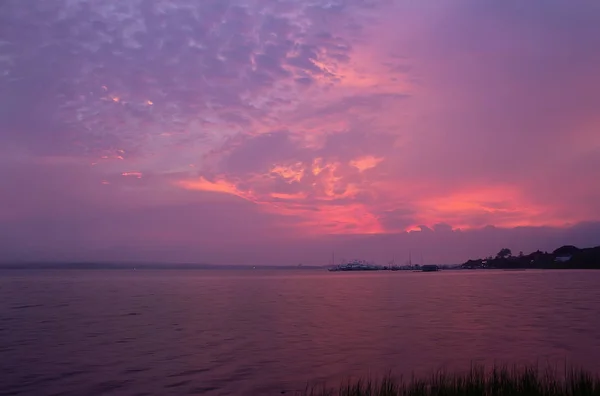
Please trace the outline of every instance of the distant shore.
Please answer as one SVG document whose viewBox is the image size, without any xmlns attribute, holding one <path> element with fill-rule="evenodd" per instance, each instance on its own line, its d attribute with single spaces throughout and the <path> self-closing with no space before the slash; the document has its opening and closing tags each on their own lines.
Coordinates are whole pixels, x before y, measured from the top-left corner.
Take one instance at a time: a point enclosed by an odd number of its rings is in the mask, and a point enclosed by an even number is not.
<svg viewBox="0 0 600 396">
<path fill-rule="evenodd" d="M 294 266 L 240 265 L 219 265 L 195 263 L 121 263 L 117 262 L 113 263 L 79 262 L 19 262 L 9 263 L 0 263 L 0 270 L 38 269 L 39 270 L 59 270 L 63 269 L 86 270 L 88 269 L 93 270 L 112 269 L 117 270 L 199 270 L 324 270 L 323 266 Z"/>
<path fill-rule="evenodd" d="M 289 271 L 326 271 L 332 267 L 320 266 L 259 266 L 237 265 L 212 265 L 190 264 L 131 264 L 107 263 L 0 263 L 0 270 L 16 271 L 23 270 L 92 270 L 137 271 L 174 270 L 205 271 L 272 271 L 276 270 Z M 513 271 L 536 270 L 561 270 L 570 269 L 591 270 L 600 269 L 600 265 L 596 266 L 559 265 L 514 267 L 510 266 L 486 266 L 476 262 L 474 266 L 470 263 L 466 265 L 437 265 L 439 271 L 466 272 L 473 270 L 494 270 Z M 349 271 L 353 272 L 423 272 L 421 266 L 415 266 L 411 268 L 403 267 L 396 269 L 381 268 L 374 271 Z"/>
<path fill-rule="evenodd" d="M 581 249 L 571 245 L 565 245 L 549 253 L 538 250 L 529 254 L 525 254 L 521 251 L 516 255 L 508 248 L 501 249 L 496 255 L 483 258 L 469 260 L 460 266 L 463 269 L 600 269 L 600 246 Z"/>
<path fill-rule="evenodd" d="M 389 375 L 380 380 L 361 380 L 351 381 L 333 389 L 326 386 L 309 386 L 305 391 L 296 393 L 299 396 L 459 396 L 467 395 L 472 396 L 486 395 L 501 396 L 525 395 L 530 396 L 571 396 L 600 395 L 600 376 L 581 369 L 573 368 L 560 370 L 556 368 L 541 368 L 536 366 L 514 367 L 510 368 L 505 366 L 487 370 L 483 367 L 474 367 L 469 372 L 458 374 L 450 374 L 443 372 L 434 373 L 428 377 L 407 379 L 393 377 Z"/>
</svg>

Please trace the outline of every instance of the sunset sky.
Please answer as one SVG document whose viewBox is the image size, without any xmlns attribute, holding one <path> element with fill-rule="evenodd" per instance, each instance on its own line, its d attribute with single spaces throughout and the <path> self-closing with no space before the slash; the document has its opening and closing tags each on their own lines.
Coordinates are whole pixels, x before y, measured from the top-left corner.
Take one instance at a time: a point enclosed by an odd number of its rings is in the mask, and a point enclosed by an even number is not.
<svg viewBox="0 0 600 396">
<path fill-rule="evenodd" d="M 583 0 L 116 0 L 2 0 L 0 10 L 0 261 L 21 260 L 207 262 L 219 264 L 326 264 L 334 250 L 337 257 L 403 262 L 410 251 L 431 263 L 455 263 L 510 247 L 514 251 L 551 250 L 565 243 L 587 246 L 600 245 L 600 2 Z"/>
</svg>

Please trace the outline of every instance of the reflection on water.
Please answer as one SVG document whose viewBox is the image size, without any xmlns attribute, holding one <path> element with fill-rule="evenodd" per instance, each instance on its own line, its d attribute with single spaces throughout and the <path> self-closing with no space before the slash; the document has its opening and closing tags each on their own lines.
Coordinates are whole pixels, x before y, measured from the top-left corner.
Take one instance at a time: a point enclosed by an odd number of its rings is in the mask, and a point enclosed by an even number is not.
<svg viewBox="0 0 600 396">
<path fill-rule="evenodd" d="M 600 316 L 597 309 L 600 298 L 600 271 L 451 272 L 429 273 L 332 273 L 317 271 L 87 271 L 5 271 L 0 273 L 0 394 L 48 394 L 95 395 L 112 391 L 116 394 L 167 394 L 248 395 L 273 394 L 303 388 L 307 382 L 327 382 L 334 385 L 351 376 L 381 375 L 391 370 L 398 375 L 425 372 L 441 368 L 464 369 L 474 362 L 536 362 L 562 364 L 566 361 L 600 372 Z"/>
</svg>

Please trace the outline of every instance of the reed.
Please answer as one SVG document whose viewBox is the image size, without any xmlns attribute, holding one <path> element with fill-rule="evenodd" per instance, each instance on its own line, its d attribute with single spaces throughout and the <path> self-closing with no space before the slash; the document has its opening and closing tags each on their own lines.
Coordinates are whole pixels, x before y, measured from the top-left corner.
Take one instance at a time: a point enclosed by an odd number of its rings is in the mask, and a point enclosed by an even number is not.
<svg viewBox="0 0 600 396">
<path fill-rule="evenodd" d="M 445 372 L 437 372 L 427 377 L 406 379 L 387 375 L 379 380 L 364 379 L 348 382 L 336 388 L 329 388 L 323 385 L 310 387 L 298 394 L 304 396 L 481 396 L 514 396 L 518 395 L 535 396 L 600 396 L 600 377 L 584 370 L 573 368 L 562 370 L 551 368 L 541 369 L 536 366 L 493 367 L 490 371 L 481 366 L 477 366 L 464 373 L 452 374 Z"/>
</svg>

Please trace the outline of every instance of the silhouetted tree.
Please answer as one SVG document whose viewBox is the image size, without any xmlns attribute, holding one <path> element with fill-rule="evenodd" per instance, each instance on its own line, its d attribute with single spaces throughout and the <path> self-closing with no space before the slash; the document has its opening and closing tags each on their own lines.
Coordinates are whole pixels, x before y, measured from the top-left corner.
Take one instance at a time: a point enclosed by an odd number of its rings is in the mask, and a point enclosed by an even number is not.
<svg viewBox="0 0 600 396">
<path fill-rule="evenodd" d="M 499 258 L 503 259 L 507 257 L 512 256 L 512 252 L 511 250 L 507 248 L 502 248 L 498 254 L 497 253 L 497 258 Z"/>
</svg>

